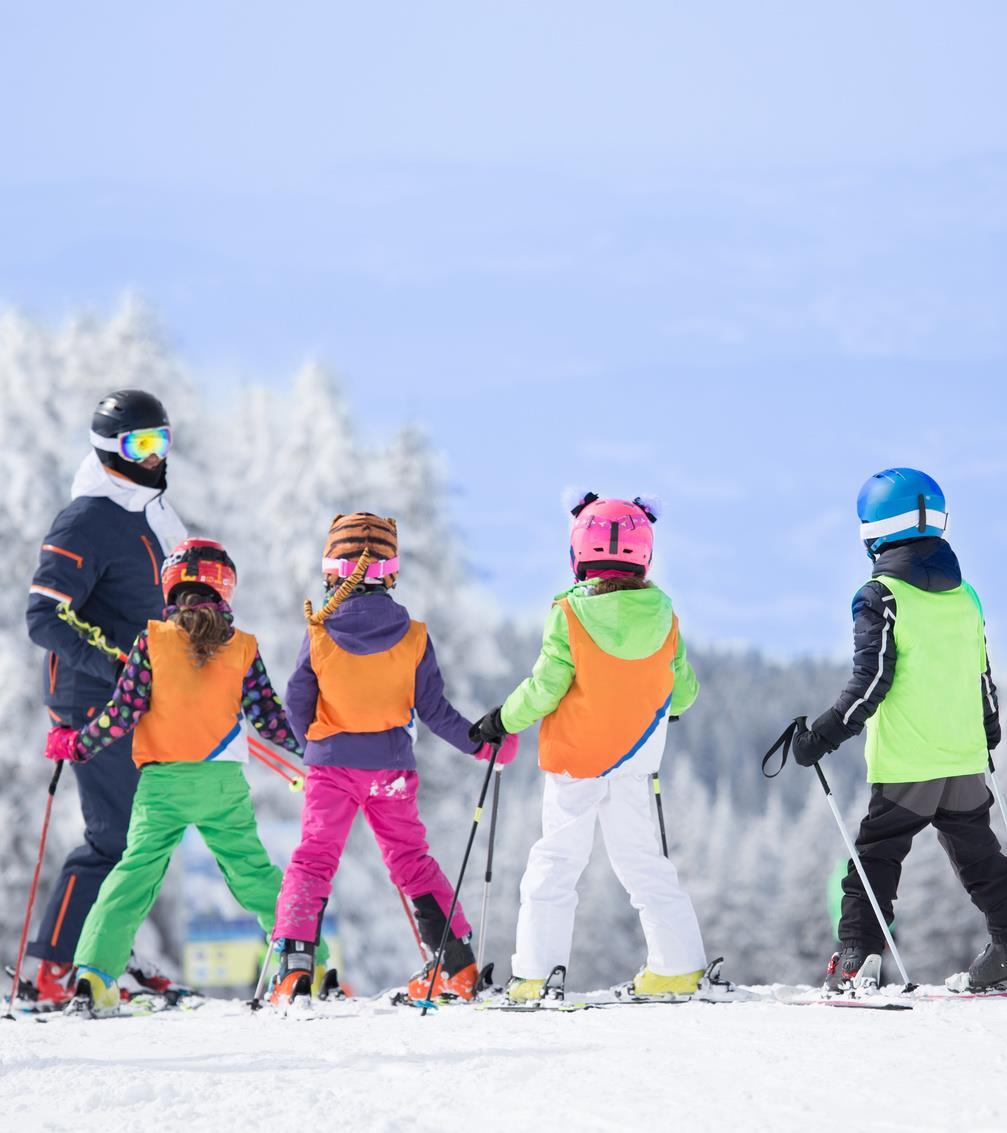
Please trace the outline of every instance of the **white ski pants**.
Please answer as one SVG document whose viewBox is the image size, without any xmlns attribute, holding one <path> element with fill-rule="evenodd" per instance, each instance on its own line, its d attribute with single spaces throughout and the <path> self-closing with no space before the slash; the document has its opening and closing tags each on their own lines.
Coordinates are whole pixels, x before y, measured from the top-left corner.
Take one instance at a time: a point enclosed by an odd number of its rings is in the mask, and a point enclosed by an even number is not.
<svg viewBox="0 0 1007 1133">
<path fill-rule="evenodd" d="M 533 845 L 520 888 L 521 901 L 512 971 L 516 977 L 544 979 L 556 965 L 569 965 L 574 920 L 578 899 L 576 887 L 591 854 L 596 818 L 600 820 L 604 842 L 614 871 L 639 914 L 647 945 L 647 967 L 661 975 L 680 975 L 705 968 L 706 960 L 700 930 L 691 900 L 681 886 L 674 865 L 663 856 L 650 803 L 651 783 L 649 775 L 624 775 L 595 779 L 578 779 L 547 773 L 543 802 L 543 836 Z"/>
</svg>

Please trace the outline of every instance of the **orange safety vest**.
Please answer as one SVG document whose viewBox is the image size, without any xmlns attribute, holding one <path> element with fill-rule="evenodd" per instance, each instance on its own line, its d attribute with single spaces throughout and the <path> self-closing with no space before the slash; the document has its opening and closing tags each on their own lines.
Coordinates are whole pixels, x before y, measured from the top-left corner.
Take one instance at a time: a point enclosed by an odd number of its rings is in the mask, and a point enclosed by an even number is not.
<svg viewBox="0 0 1007 1133">
<path fill-rule="evenodd" d="M 240 733 L 243 681 L 256 656 L 258 646 L 254 636 L 236 629 L 231 639 L 201 668 L 195 667 L 188 653 L 188 633 L 171 621 L 152 621 L 147 624 L 148 652 L 152 670 L 150 707 L 135 727 L 132 751 L 134 763 L 139 767 L 152 762 L 200 762 L 214 759 Z"/>
<path fill-rule="evenodd" d="M 642 659 L 620 659 L 608 653 L 595 643 L 565 598 L 557 602 L 566 617 L 571 654 L 575 671 L 574 681 L 556 709 L 542 720 L 539 741 L 539 764 L 542 770 L 567 774 L 575 778 L 594 778 L 603 776 L 634 755 L 653 732 L 669 707 L 674 685 L 674 660 L 678 645 L 678 618 L 673 614 L 672 627 L 663 645 L 654 653 Z"/>
<path fill-rule="evenodd" d="M 425 623 L 412 621 L 403 638 L 388 650 L 371 654 L 355 654 L 341 648 L 331 637 L 323 625 L 308 627 L 311 664 L 319 686 L 315 716 L 306 733 L 308 740 L 319 740 L 342 732 L 373 733 L 406 726 L 411 722 L 415 698 L 415 673 L 426 649 L 427 631 Z"/>
</svg>

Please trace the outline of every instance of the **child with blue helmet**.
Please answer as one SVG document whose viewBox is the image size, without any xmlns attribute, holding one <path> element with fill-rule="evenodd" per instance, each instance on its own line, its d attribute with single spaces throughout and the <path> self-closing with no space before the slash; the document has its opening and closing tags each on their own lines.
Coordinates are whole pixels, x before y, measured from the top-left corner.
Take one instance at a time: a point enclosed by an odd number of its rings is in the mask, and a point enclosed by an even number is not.
<svg viewBox="0 0 1007 1133">
<path fill-rule="evenodd" d="M 891 924 L 902 863 L 916 834 L 933 824 L 965 890 L 985 916 L 992 940 L 969 968 L 968 986 L 978 990 L 1007 982 L 1007 861 L 990 826 L 991 794 L 984 779 L 990 753 L 1000 742 L 999 710 L 987 654 L 982 606 L 974 589 L 963 578 L 957 557 L 945 538 L 948 516 L 944 494 L 932 477 L 911 468 L 890 468 L 868 479 L 857 498 L 861 537 L 874 566 L 871 579 L 856 594 L 853 605 L 855 655 L 852 677 L 835 704 L 809 725 L 800 717 L 792 748 L 799 764 L 810 766 L 867 727 L 866 760 L 872 799 L 856 840 L 857 849 L 885 920 Z M 878 976 L 885 941 L 860 878 L 851 861 L 844 879 L 839 951 L 831 957 L 825 987 L 838 992 Z"/>
</svg>

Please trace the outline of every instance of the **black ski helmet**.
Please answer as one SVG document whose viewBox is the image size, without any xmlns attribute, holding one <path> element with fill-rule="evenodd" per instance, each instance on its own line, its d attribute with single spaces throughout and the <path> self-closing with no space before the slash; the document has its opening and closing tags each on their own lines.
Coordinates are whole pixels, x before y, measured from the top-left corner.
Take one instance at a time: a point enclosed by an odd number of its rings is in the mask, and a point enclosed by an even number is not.
<svg viewBox="0 0 1007 1133">
<path fill-rule="evenodd" d="M 111 392 L 100 400 L 92 416 L 91 430 L 99 436 L 109 438 L 136 429 L 154 428 L 171 425 L 163 404 L 147 391 L 128 389 Z M 101 463 L 133 481 L 147 487 L 163 487 L 166 483 L 166 460 L 155 469 L 147 469 L 136 463 L 124 460 L 119 454 L 95 448 Z"/>
</svg>

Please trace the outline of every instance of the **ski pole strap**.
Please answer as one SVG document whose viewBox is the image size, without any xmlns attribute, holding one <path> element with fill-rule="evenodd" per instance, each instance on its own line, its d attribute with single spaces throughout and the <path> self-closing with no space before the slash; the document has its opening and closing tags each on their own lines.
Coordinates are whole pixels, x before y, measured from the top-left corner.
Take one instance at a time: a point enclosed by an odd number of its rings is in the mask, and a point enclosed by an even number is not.
<svg viewBox="0 0 1007 1133">
<path fill-rule="evenodd" d="M 787 763 L 794 735 L 797 729 L 798 722 L 795 718 L 763 757 L 761 766 L 763 775 L 767 778 L 774 778 L 781 772 Z M 771 773 L 767 771 L 767 766 L 777 752 L 782 750 L 779 767 Z"/>
<path fill-rule="evenodd" d="M 92 646 L 113 660 L 118 661 L 125 661 L 128 657 L 122 650 L 108 642 L 101 628 L 84 621 L 70 606 L 68 602 L 59 602 L 56 607 L 57 616 L 80 635 Z"/>
</svg>

